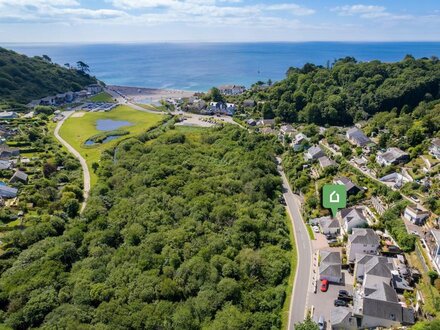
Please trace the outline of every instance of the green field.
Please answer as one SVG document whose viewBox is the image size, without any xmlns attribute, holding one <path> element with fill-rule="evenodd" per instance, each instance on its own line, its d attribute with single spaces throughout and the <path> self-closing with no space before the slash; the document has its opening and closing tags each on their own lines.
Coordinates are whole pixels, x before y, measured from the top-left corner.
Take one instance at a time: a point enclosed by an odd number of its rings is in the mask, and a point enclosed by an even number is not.
<svg viewBox="0 0 440 330">
<path fill-rule="evenodd" d="M 91 175 L 91 184 L 92 186 L 97 182 L 97 177 L 92 171 L 91 164 L 95 162 L 99 162 L 102 151 L 108 148 L 112 147 L 120 141 L 134 135 L 140 134 L 161 121 L 165 116 L 138 111 L 126 106 L 120 106 L 109 112 L 100 112 L 86 113 L 81 117 L 71 117 L 67 119 L 61 128 L 60 133 L 61 137 L 67 141 L 72 146 L 86 159 Z M 92 136 L 102 132 L 97 130 L 95 124 L 98 119 L 107 119 L 130 121 L 134 125 L 121 128 L 131 133 L 107 143 L 85 148 L 82 144 Z"/>
<path fill-rule="evenodd" d="M 105 92 L 102 92 L 88 99 L 88 101 L 93 102 L 103 102 L 114 103 L 115 101 L 113 97 L 109 94 Z"/>
</svg>

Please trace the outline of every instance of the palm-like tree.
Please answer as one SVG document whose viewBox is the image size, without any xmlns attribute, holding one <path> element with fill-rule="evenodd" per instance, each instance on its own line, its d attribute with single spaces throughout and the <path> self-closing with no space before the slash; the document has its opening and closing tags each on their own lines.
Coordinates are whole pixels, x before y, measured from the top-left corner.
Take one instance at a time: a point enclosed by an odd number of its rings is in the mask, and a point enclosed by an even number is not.
<svg viewBox="0 0 440 330">
<path fill-rule="evenodd" d="M 90 70 L 89 65 L 88 65 L 82 61 L 78 61 L 77 64 L 78 70 L 84 73 L 89 72 L 90 72 Z"/>
</svg>

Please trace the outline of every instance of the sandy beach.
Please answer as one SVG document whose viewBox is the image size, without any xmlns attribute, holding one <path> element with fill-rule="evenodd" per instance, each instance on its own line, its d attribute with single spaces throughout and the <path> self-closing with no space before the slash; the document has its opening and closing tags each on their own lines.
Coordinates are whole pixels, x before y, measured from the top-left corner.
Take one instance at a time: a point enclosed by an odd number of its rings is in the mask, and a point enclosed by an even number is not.
<svg viewBox="0 0 440 330">
<path fill-rule="evenodd" d="M 193 96 L 196 93 L 191 91 L 176 90 L 172 90 L 149 88 L 134 87 L 120 86 L 107 86 L 108 89 L 113 91 L 123 96 L 130 101 L 134 103 L 156 104 L 162 100 L 165 100 L 169 98 L 175 99 L 189 97 Z"/>
</svg>

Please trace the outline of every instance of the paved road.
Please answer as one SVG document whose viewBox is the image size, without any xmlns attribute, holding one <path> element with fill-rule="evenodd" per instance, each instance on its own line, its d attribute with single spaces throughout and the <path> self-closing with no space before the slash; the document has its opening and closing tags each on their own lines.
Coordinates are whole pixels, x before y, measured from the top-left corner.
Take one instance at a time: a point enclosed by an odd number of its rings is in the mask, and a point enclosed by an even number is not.
<svg viewBox="0 0 440 330">
<path fill-rule="evenodd" d="M 82 213 L 85 208 L 89 194 L 90 190 L 90 173 L 86 161 L 80 154 L 77 150 L 76 150 L 59 135 L 59 132 L 65 120 L 72 115 L 73 111 L 64 112 L 64 119 L 58 122 L 56 127 L 54 131 L 54 134 L 58 141 L 64 145 L 80 162 L 82 167 L 83 173 L 84 186 L 83 193 L 84 201 L 82 204 L 80 211 Z"/>
<path fill-rule="evenodd" d="M 286 176 L 282 168 L 279 165 L 278 169 L 283 181 L 284 197 L 286 201 L 288 213 L 292 222 L 297 248 L 297 268 L 295 276 L 295 281 L 293 287 L 293 292 L 290 304 L 288 330 L 294 329 L 296 323 L 304 321 L 307 304 L 307 298 L 310 290 L 310 279 L 312 263 L 312 247 L 309 235 L 305 224 L 301 215 L 299 198 L 292 192 Z"/>
</svg>

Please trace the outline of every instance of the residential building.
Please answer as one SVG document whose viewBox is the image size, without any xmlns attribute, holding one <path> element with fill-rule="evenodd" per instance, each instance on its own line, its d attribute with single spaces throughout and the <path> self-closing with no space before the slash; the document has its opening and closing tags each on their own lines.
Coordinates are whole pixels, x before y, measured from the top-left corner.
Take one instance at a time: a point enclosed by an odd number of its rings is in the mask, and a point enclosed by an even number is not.
<svg viewBox="0 0 440 330">
<path fill-rule="evenodd" d="M 324 217 L 323 217 L 315 219 L 316 223 L 318 224 L 320 228 L 322 233 L 326 235 L 332 235 L 337 236 L 340 232 L 340 225 L 338 220 L 332 217 L 328 216 Z"/>
<path fill-rule="evenodd" d="M 255 106 L 256 104 L 256 102 L 254 100 L 250 99 L 246 100 L 244 100 L 243 103 L 243 107 L 246 108 L 251 108 Z"/>
<path fill-rule="evenodd" d="M 348 236 L 347 249 L 347 256 L 350 263 L 354 262 L 357 254 L 377 254 L 379 250 L 380 246 L 380 239 L 376 234 L 373 229 L 365 228 L 352 228 L 352 234 Z"/>
<path fill-rule="evenodd" d="M 28 181 L 28 176 L 25 172 L 18 170 L 17 170 L 11 178 L 9 182 L 12 183 L 18 182 L 27 183 Z"/>
<path fill-rule="evenodd" d="M 356 127 L 352 127 L 354 128 L 350 128 L 346 133 L 346 136 L 349 141 L 350 142 L 355 145 L 361 147 L 363 147 L 373 142 L 358 128 Z"/>
<path fill-rule="evenodd" d="M 321 148 L 317 146 L 312 146 L 314 147 L 309 148 L 306 153 L 305 156 L 306 159 L 311 160 L 316 160 L 320 158 L 321 157 L 325 156 L 325 155 Z"/>
<path fill-rule="evenodd" d="M 232 115 L 236 112 L 236 108 L 235 104 L 230 103 L 216 102 L 210 102 L 210 103 L 207 109 L 207 113 L 216 114 Z"/>
<path fill-rule="evenodd" d="M 18 189 L 2 184 L 0 184 L 0 197 L 4 199 L 8 199 L 17 197 L 18 191 Z"/>
<path fill-rule="evenodd" d="M 430 255 L 438 271 L 440 271 L 440 230 L 437 230 L 433 229 L 426 235 L 425 240 L 426 241 L 430 254 Z"/>
<path fill-rule="evenodd" d="M 248 119 L 246 122 L 247 125 L 252 126 L 256 126 L 257 122 L 253 119 Z"/>
<path fill-rule="evenodd" d="M 360 322 L 359 329 L 380 328 L 390 328 L 400 326 L 407 326 L 415 323 L 413 310 L 402 306 L 395 290 L 390 286 L 390 278 L 373 275 L 366 275 L 361 287 L 355 291 L 353 302 L 353 316 L 358 317 Z"/>
<path fill-rule="evenodd" d="M 361 191 L 364 190 L 360 187 L 359 187 L 355 184 L 349 179 L 345 177 L 335 178 L 334 183 L 337 184 L 344 185 L 346 189 L 347 193 L 347 195 L 355 195 Z"/>
<path fill-rule="evenodd" d="M 328 251 L 322 250 L 324 251 L 320 251 L 320 256 L 319 275 L 320 281 L 325 279 L 332 283 L 338 284 L 342 283 L 342 271 L 341 256 L 339 251 Z"/>
<path fill-rule="evenodd" d="M 292 142 L 292 146 L 294 150 L 295 151 L 301 151 L 304 145 L 309 139 L 306 135 L 302 133 L 297 133 L 299 134 L 295 135 L 294 141 Z"/>
<path fill-rule="evenodd" d="M 380 256 L 368 254 L 357 254 L 356 256 L 355 269 L 354 273 L 356 277 L 357 282 L 362 283 L 366 275 L 380 276 L 391 280 L 392 276 L 392 271 L 394 268 L 391 258 Z"/>
<path fill-rule="evenodd" d="M 0 160 L 0 170 L 7 170 L 12 169 L 13 165 L 13 163 L 11 161 L 7 160 Z"/>
<path fill-rule="evenodd" d="M 350 233 L 355 228 L 364 228 L 368 226 L 368 221 L 363 207 L 353 207 L 351 208 L 341 209 L 337 215 L 341 228 L 344 233 Z"/>
<path fill-rule="evenodd" d="M 103 91 L 103 89 L 101 85 L 97 84 L 92 84 L 88 86 L 87 87 L 87 92 L 92 95 L 97 94 Z"/>
<path fill-rule="evenodd" d="M 284 144 L 286 141 L 286 137 L 292 137 L 293 133 L 295 132 L 294 128 L 290 125 L 286 124 L 288 125 L 282 125 L 280 128 L 279 134 L 279 138 Z"/>
<path fill-rule="evenodd" d="M 221 85 L 223 86 L 219 86 L 218 88 L 221 94 L 228 95 L 238 95 L 244 93 L 246 90 L 245 86 L 233 85 Z"/>
<path fill-rule="evenodd" d="M 321 168 L 321 169 L 325 170 L 324 169 L 331 166 L 335 166 L 337 165 L 336 162 L 326 156 L 325 156 L 318 158 L 318 161 Z"/>
<path fill-rule="evenodd" d="M 275 120 L 273 119 L 262 119 L 257 122 L 257 126 L 261 126 L 265 127 L 269 126 L 273 127 L 275 124 Z"/>
<path fill-rule="evenodd" d="M 378 153 L 378 154 L 376 158 L 377 163 L 383 166 L 387 166 L 401 164 L 405 163 L 409 161 L 409 154 L 396 147 L 392 147 L 387 149 L 387 151 L 382 153 Z"/>
<path fill-rule="evenodd" d="M 372 196 L 371 201 L 373 206 L 379 215 L 383 215 L 388 208 L 388 206 L 381 201 L 379 197 Z"/>
<path fill-rule="evenodd" d="M 55 97 L 53 96 L 48 96 L 46 97 L 41 99 L 39 103 L 39 105 L 46 106 L 51 106 L 56 105 Z"/>
<path fill-rule="evenodd" d="M 13 119 L 18 118 L 18 114 L 16 112 L 8 111 L 2 111 L 4 112 L 0 112 L 0 120 L 11 119 Z"/>
<path fill-rule="evenodd" d="M 429 153 L 434 157 L 440 160 L 440 138 L 436 138 L 435 140 L 434 138 L 429 148 Z"/>
<path fill-rule="evenodd" d="M 426 219 L 430 217 L 430 212 L 426 210 L 424 210 L 420 208 L 416 205 L 408 205 L 405 209 L 403 215 L 404 218 L 412 222 L 417 225 L 423 225 Z"/>
<path fill-rule="evenodd" d="M 406 178 L 406 177 L 399 173 L 394 172 L 392 173 L 387 175 L 379 179 L 382 183 L 383 182 L 389 186 L 393 187 L 394 188 L 401 188 L 403 184 L 404 184 L 410 181 Z"/>
<path fill-rule="evenodd" d="M 12 157 L 19 156 L 20 152 L 19 149 L 15 148 L 11 148 L 6 145 L 0 145 L 0 159 L 8 159 Z"/>
<path fill-rule="evenodd" d="M 332 330 L 355 330 L 359 329 L 358 318 L 354 317 L 351 308 L 345 307 L 338 307 L 331 310 L 330 322 Z"/>
</svg>

